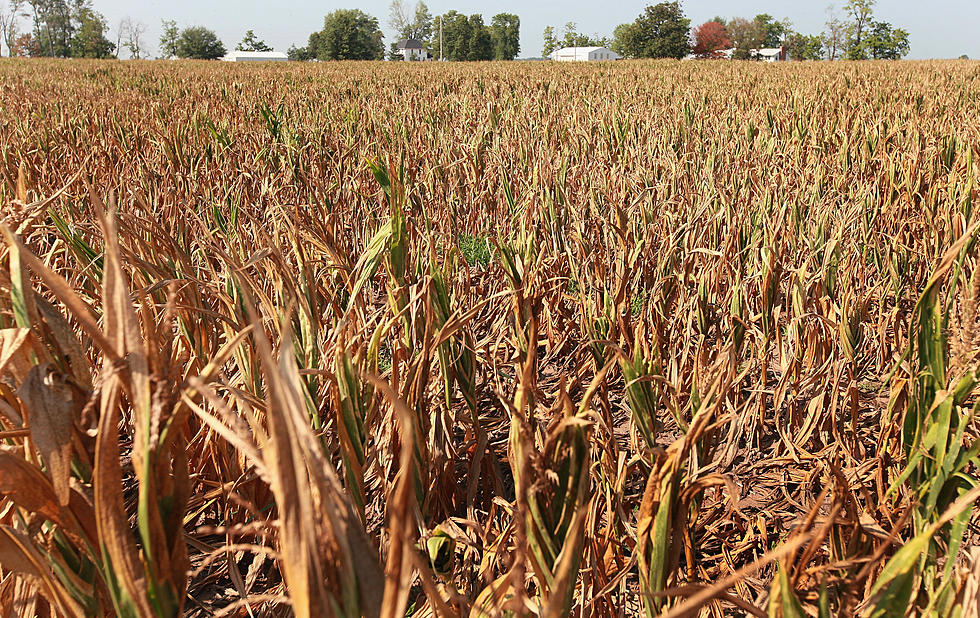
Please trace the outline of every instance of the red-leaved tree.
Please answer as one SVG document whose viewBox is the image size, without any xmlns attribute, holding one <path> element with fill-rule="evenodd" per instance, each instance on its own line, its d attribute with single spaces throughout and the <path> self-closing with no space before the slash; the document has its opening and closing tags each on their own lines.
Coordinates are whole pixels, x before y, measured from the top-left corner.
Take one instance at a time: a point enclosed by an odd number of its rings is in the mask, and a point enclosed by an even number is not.
<svg viewBox="0 0 980 618">
<path fill-rule="evenodd" d="M 692 51 L 696 57 L 703 58 L 716 58 L 721 56 L 721 51 L 731 47 L 731 43 L 725 26 L 716 21 L 708 21 L 701 25 L 695 29 L 695 45 Z"/>
<path fill-rule="evenodd" d="M 29 33 L 20 35 L 14 39 L 11 45 L 10 54 L 13 57 L 17 56 L 22 57 L 34 57 L 41 56 L 42 52 L 39 44 L 36 38 Z"/>
</svg>

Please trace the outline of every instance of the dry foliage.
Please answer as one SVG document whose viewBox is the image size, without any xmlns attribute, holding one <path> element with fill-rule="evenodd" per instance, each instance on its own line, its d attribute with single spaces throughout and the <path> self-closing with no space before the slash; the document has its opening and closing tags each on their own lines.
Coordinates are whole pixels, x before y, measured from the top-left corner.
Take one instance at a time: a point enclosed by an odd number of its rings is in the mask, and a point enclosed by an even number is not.
<svg viewBox="0 0 980 618">
<path fill-rule="evenodd" d="M 974 62 L 792 64 L 633 62 L 597 66 L 332 64 L 251 67 L 188 63 L 5 61 L 0 64 L 0 195 L 4 235 L 0 266 L 0 607 L 15 615 L 580 616 L 978 616 L 978 294 L 976 154 L 980 148 L 980 70 Z"/>
</svg>

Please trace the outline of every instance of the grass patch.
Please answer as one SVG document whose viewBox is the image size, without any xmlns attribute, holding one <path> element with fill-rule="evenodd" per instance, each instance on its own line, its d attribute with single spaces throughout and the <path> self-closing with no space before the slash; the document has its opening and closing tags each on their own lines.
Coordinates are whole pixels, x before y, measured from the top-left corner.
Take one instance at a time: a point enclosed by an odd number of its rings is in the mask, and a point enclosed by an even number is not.
<svg viewBox="0 0 980 618">
<path fill-rule="evenodd" d="M 491 254 L 489 240 L 489 236 L 478 236 L 466 234 L 460 234 L 458 237 L 458 246 L 466 262 L 472 267 L 476 266 L 487 267 L 491 261 Z"/>
</svg>

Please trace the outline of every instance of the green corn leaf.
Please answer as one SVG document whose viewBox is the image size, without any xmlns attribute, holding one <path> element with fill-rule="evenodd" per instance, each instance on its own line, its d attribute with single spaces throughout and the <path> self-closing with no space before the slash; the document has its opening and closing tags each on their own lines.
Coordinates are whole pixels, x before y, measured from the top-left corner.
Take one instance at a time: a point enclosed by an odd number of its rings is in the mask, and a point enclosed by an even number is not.
<svg viewBox="0 0 980 618">
<path fill-rule="evenodd" d="M 373 277 L 385 257 L 385 251 L 393 233 L 390 222 L 380 228 L 373 237 L 359 259 L 354 269 L 359 275 L 350 293 L 350 301 L 353 302 L 363 288 Z"/>
<path fill-rule="evenodd" d="M 790 583 L 786 572 L 781 565 L 770 589 L 770 596 L 768 610 L 768 617 L 773 618 L 805 618 L 806 615 Z"/>
</svg>

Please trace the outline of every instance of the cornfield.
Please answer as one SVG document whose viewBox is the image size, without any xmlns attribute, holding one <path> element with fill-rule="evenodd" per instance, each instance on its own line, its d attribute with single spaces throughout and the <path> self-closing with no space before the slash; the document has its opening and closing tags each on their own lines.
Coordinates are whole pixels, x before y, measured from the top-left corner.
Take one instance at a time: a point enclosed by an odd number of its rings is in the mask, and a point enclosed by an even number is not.
<svg viewBox="0 0 980 618">
<path fill-rule="evenodd" d="M 0 440 L 0 608 L 16 616 L 704 616 L 977 616 L 980 611 L 980 420 L 980 265 L 976 175 L 980 169 L 980 64 L 961 62 L 788 64 L 641 62 L 571 66 L 531 63 L 408 65 L 373 63 L 255 66 L 198 63 L 7 61 L 0 63 Z"/>
</svg>

